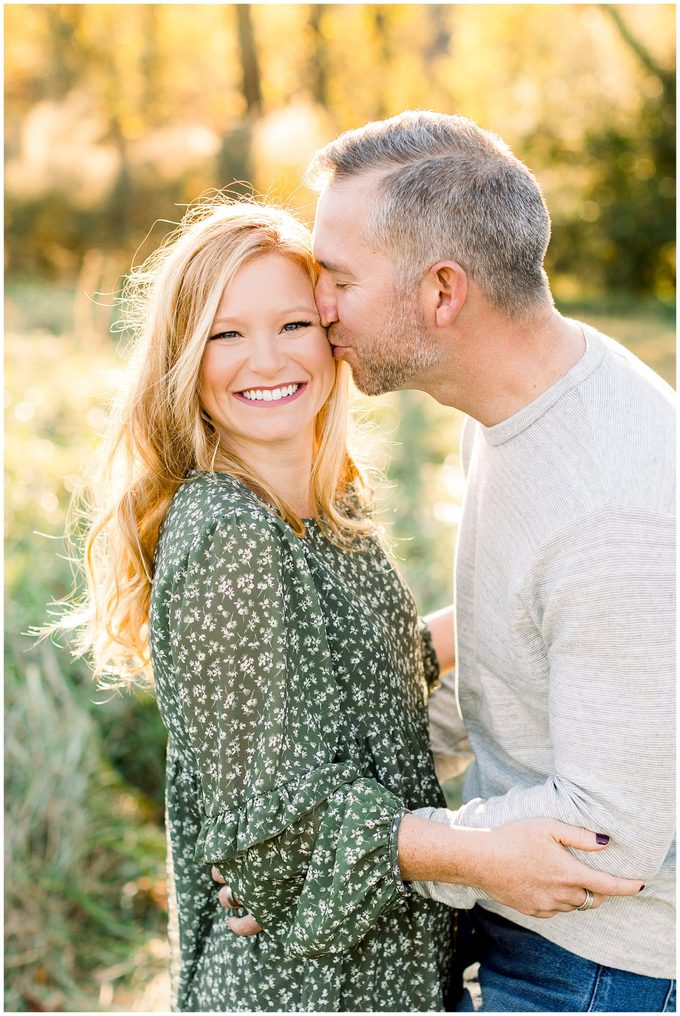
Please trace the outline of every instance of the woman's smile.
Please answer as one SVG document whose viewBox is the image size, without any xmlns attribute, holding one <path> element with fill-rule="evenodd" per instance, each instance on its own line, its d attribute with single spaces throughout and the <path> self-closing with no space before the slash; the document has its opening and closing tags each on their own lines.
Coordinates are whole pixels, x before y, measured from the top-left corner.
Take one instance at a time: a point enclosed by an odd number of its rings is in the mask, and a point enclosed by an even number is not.
<svg viewBox="0 0 680 1016">
<path fill-rule="evenodd" d="M 271 407 L 272 402 L 278 406 L 290 403 L 303 394 L 307 386 L 306 382 L 293 382 L 273 387 L 253 387 L 234 393 L 236 398 L 255 406 L 264 406 Z"/>
</svg>

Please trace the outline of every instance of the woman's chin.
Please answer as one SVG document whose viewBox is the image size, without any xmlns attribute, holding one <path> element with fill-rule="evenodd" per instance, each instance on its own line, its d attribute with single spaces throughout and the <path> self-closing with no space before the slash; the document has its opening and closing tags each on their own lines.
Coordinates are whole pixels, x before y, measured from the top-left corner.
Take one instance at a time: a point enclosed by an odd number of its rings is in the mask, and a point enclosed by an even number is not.
<svg viewBox="0 0 680 1016">
<path fill-rule="evenodd" d="M 303 427 L 282 421 L 264 421 L 248 431 L 232 431 L 224 433 L 222 440 L 226 447 L 231 448 L 238 453 L 239 448 L 248 448 L 248 460 L 250 464 L 256 465 L 253 456 L 257 456 L 257 449 L 261 448 L 266 454 L 279 448 L 289 450 L 291 447 L 297 449 L 302 456 L 312 448 L 314 427 L 308 424 Z"/>
</svg>

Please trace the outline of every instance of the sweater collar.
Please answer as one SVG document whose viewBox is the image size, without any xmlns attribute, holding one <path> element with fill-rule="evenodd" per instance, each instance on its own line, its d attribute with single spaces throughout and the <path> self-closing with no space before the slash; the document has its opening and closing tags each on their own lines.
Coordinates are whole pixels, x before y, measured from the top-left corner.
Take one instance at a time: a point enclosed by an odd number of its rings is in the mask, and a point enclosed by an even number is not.
<svg viewBox="0 0 680 1016">
<path fill-rule="evenodd" d="M 582 325 L 586 348 L 581 358 L 568 372 L 534 400 L 510 417 L 491 427 L 486 427 L 480 424 L 479 428 L 485 440 L 492 445 L 499 445 L 511 439 L 529 427 L 568 392 L 578 385 L 598 367 L 604 355 L 605 347 L 596 330 L 586 324 Z"/>
</svg>

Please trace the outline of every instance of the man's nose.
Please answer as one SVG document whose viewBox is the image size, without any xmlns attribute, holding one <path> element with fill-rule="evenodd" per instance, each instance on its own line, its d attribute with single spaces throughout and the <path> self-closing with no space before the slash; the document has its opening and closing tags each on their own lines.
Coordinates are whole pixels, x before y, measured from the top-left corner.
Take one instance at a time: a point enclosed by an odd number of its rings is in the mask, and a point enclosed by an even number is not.
<svg viewBox="0 0 680 1016">
<path fill-rule="evenodd" d="M 315 300 L 320 314 L 322 326 L 328 327 L 338 320 L 337 307 L 334 282 L 322 268 L 318 278 L 315 289 Z"/>
</svg>

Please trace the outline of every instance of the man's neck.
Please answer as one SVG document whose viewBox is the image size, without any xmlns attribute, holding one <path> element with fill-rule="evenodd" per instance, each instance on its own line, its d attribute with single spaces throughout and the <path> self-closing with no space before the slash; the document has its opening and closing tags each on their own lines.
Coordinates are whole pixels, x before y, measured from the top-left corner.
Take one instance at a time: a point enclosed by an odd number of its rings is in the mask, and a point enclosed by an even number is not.
<svg viewBox="0 0 680 1016">
<path fill-rule="evenodd" d="M 489 428 L 512 416 L 531 403 L 567 373 L 581 358 L 585 350 L 585 337 L 579 325 L 564 318 L 554 308 L 550 307 L 527 323 L 517 323 L 493 312 L 475 316 L 474 321 L 461 322 L 460 334 L 450 345 L 451 356 L 439 365 L 438 376 L 429 383 L 426 390 L 441 403 L 455 407 Z"/>
</svg>

